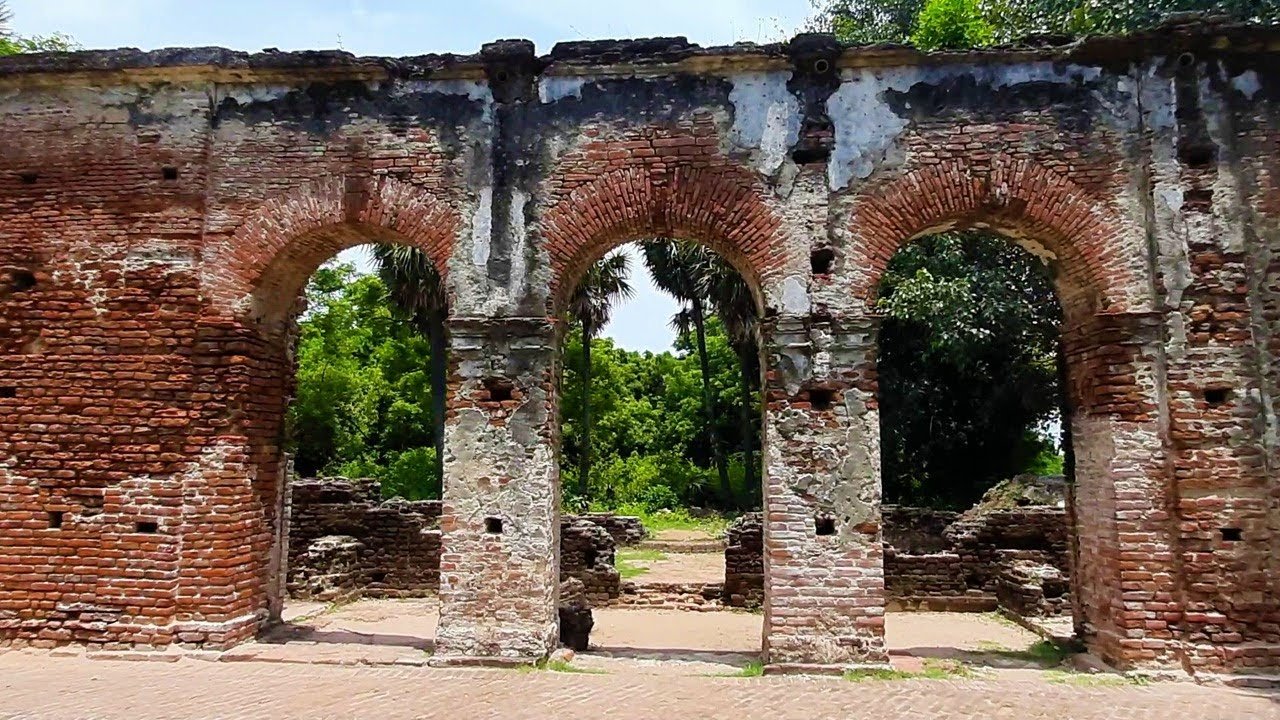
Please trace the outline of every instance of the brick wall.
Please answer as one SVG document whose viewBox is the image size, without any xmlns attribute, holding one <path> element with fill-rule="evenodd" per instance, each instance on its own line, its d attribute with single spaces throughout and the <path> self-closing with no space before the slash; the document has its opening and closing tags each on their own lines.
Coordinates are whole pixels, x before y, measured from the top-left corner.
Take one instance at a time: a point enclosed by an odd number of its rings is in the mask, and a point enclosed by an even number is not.
<svg viewBox="0 0 1280 720">
<path fill-rule="evenodd" d="M 893 608 L 926 610 L 991 611 L 1006 597 L 1010 609 L 1036 615 L 1071 613 L 1071 594 L 1064 590 L 1070 576 L 1069 542 L 1070 526 L 1066 508 L 1039 506 L 994 509 L 979 506 L 962 514 L 907 506 L 886 506 L 883 517 L 884 575 L 887 606 Z M 723 600 L 727 606 L 755 607 L 763 596 L 764 584 L 762 573 L 764 550 L 758 535 L 761 522 L 760 513 L 747 513 L 729 527 Z"/>
<path fill-rule="evenodd" d="M 317 478 L 295 480 L 290 487 L 290 520 L 288 538 L 287 589 L 291 597 L 330 600 L 354 597 L 416 597 L 436 594 L 440 588 L 441 536 L 438 524 L 443 509 L 441 501 L 409 501 L 397 498 L 383 499 L 378 481 L 369 479 Z M 615 566 L 615 542 L 606 528 L 613 527 L 635 532 L 634 518 L 592 514 L 580 517 L 566 516 L 560 521 L 560 579 L 577 578 L 583 585 L 583 595 L 592 606 L 602 606 L 620 594 L 620 578 Z"/>
<path fill-rule="evenodd" d="M 337 53 L 238 53 L 210 48 L 0 58 L 0 505 L 0 643 L 229 646 L 254 635 L 273 605 L 272 553 L 283 520 L 281 430 L 293 375 L 291 324 L 305 279 L 333 253 L 362 242 L 394 242 L 424 249 L 446 279 L 452 352 L 441 548 L 441 658 L 542 657 L 555 642 L 558 581 L 558 310 L 585 266 L 622 242 L 666 235 L 701 241 L 720 251 L 748 278 L 765 322 L 765 650 L 771 664 L 883 660 L 884 565 L 879 487 L 875 285 L 894 251 L 920 234 L 952 227 L 987 227 L 1047 258 L 1060 294 L 1074 450 L 1075 614 L 1090 648 L 1117 664 L 1237 671 L 1280 667 L 1280 491 L 1276 487 L 1280 330 L 1277 30 L 1181 20 L 1151 33 L 1061 46 L 924 57 L 910 49 L 858 50 L 812 34 L 779 45 L 705 49 L 674 39 L 564 43 L 540 59 L 527 41 L 492 42 L 475 55 L 380 59 Z"/>
</svg>

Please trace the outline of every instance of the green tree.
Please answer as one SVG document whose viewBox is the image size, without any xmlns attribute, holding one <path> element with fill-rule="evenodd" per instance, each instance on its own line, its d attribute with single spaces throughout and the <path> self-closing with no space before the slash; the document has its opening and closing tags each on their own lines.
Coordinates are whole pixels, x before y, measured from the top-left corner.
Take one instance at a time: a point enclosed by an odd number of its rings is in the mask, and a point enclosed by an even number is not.
<svg viewBox="0 0 1280 720">
<path fill-rule="evenodd" d="M 306 290 L 308 308 L 299 322 L 295 397 L 288 410 L 285 441 L 295 454 L 295 466 L 300 475 L 331 474 L 382 479 L 384 494 L 414 498 L 439 497 L 441 479 L 432 442 L 435 417 L 431 409 L 432 394 L 426 370 L 431 360 L 428 339 L 393 307 L 380 277 L 358 274 L 350 264 L 328 263 L 314 274 Z"/>
<path fill-rule="evenodd" d="M 991 25 L 984 16 L 977 0 L 927 0 L 917 19 L 915 28 L 911 35 L 911 41 L 915 46 L 925 50 L 958 49 L 983 46 L 991 42 L 994 33 Z"/>
<path fill-rule="evenodd" d="M 933 235 L 904 247 L 892 260 L 882 282 L 879 306 L 886 316 L 881 328 L 879 364 L 883 479 L 886 499 L 897 502 L 963 507 L 973 503 L 992 483 L 1030 468 L 1045 445 L 1034 430 L 1057 415 L 1061 396 L 1058 367 L 1060 309 L 1044 263 L 1002 238 L 975 232 Z"/>
<path fill-rule="evenodd" d="M 61 33 L 56 33 L 46 36 L 21 36 L 14 33 L 11 26 L 13 15 L 6 2 L 0 1 L 0 56 L 34 52 L 70 51 L 80 49 L 79 45 L 71 37 Z"/>
<path fill-rule="evenodd" d="M 1034 35 L 1089 35 L 1123 33 L 1153 27 L 1173 12 L 1201 12 L 1222 15 L 1246 22 L 1273 23 L 1280 21 L 1280 4 L 1273 0 L 973 0 L 972 4 L 991 28 L 990 37 L 980 33 L 973 36 L 975 46 L 992 42 L 1003 43 Z M 811 0 L 816 13 L 809 21 L 810 29 L 834 33 L 844 41 L 856 44 L 887 42 L 903 43 L 912 41 L 928 4 L 928 0 Z M 934 47 L 967 47 L 963 45 L 934 44 L 932 28 L 926 38 L 920 38 Z"/>
<path fill-rule="evenodd" d="M 724 503 L 732 502 L 732 492 L 726 456 L 716 434 L 716 418 L 712 399 L 711 372 L 707 351 L 706 330 L 710 286 L 716 265 L 720 260 L 712 250 L 694 242 L 664 239 L 649 241 L 642 244 L 646 264 L 657 286 L 674 297 L 683 307 L 672 320 L 673 324 L 682 336 L 694 332 L 702 377 L 703 407 Z"/>
<path fill-rule="evenodd" d="M 628 282 L 629 260 L 624 253 L 615 253 L 592 264 L 575 289 L 569 301 L 568 314 L 576 320 L 582 337 L 582 363 L 581 368 L 582 396 L 589 399 L 581 404 L 580 445 L 578 451 L 578 488 L 581 498 L 588 498 L 592 450 L 591 446 L 592 420 L 591 406 L 592 366 L 591 341 L 608 322 L 616 303 L 631 296 L 632 289 Z"/>
<path fill-rule="evenodd" d="M 760 378 L 759 355 L 759 321 L 756 302 L 747 283 L 732 265 L 717 256 L 712 264 L 709 286 L 709 296 L 716 315 L 720 320 L 737 356 L 739 385 L 739 440 L 743 461 L 747 494 L 745 498 L 750 505 L 759 505 L 762 489 L 758 476 L 754 450 L 759 437 L 758 423 L 761 406 L 757 388 Z"/>
<path fill-rule="evenodd" d="M 400 315 L 428 338 L 429 346 L 432 434 L 434 450 L 435 475 L 443 479 L 444 439 L 444 423 L 446 415 L 447 383 L 447 345 L 446 324 L 448 313 L 447 293 L 441 278 L 432 260 L 421 249 L 397 245 L 378 245 L 373 248 L 373 255 L 378 268 L 378 273 Z"/>
</svg>

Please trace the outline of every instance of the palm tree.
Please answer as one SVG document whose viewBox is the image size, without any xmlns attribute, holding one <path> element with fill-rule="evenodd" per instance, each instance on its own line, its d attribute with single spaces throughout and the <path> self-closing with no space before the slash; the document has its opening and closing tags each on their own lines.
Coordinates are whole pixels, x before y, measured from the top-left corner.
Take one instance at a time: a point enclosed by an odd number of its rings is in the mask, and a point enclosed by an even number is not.
<svg viewBox="0 0 1280 720">
<path fill-rule="evenodd" d="M 378 267 L 378 274 L 387 288 L 389 297 L 407 319 L 421 332 L 428 337 L 430 350 L 430 367 L 431 405 L 436 472 L 443 485 L 444 434 L 447 388 L 447 339 L 445 325 L 448 313 L 448 302 L 444 284 L 432 260 L 421 249 L 397 245 L 378 245 L 373 247 L 373 255 Z"/>
<path fill-rule="evenodd" d="M 723 502 L 733 502 L 725 454 L 717 434 L 712 395 L 710 365 L 707 351 L 705 326 L 711 282 L 716 264 L 721 260 L 712 250 L 692 242 L 661 239 L 642 243 L 645 260 L 656 285 L 680 301 L 684 307 L 673 319 L 673 324 L 681 334 L 687 334 L 691 328 L 695 335 L 702 377 L 703 410 L 719 478 Z"/>
<path fill-rule="evenodd" d="M 757 479 L 754 452 L 755 427 L 752 409 L 759 409 L 758 397 L 753 391 L 753 377 L 758 380 L 759 342 L 759 320 L 755 300 L 745 280 L 730 264 L 717 257 L 711 273 L 709 293 L 712 305 L 721 321 L 738 356 L 740 368 L 739 387 L 741 395 L 740 416 L 741 433 L 740 440 L 744 460 L 745 480 L 750 502 L 758 504 L 762 490 Z"/>
<path fill-rule="evenodd" d="M 631 297 L 633 290 L 628 281 L 629 271 L 629 258 L 624 253 L 614 253 L 590 266 L 570 297 L 567 312 L 581 327 L 583 354 L 581 373 L 582 406 L 579 439 L 579 466 L 578 493 L 584 500 L 588 495 L 588 483 L 591 466 L 591 379 L 591 341 L 608 322 L 616 302 Z"/>
</svg>

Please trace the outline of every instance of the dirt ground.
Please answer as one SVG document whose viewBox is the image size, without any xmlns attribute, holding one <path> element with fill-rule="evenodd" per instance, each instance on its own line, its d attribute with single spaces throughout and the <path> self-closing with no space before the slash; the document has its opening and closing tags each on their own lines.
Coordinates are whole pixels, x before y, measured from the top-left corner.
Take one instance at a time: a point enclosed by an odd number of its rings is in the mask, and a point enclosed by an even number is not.
<svg viewBox="0 0 1280 720">
<path fill-rule="evenodd" d="M 579 656 L 585 667 L 609 668 L 621 663 L 674 672 L 704 671 L 725 666 L 740 667 L 757 658 L 762 645 L 762 614 L 731 610 L 704 612 L 630 608 L 596 608 L 591 650 Z M 440 608 L 435 598 L 404 600 L 363 600 L 335 607 L 309 604 L 288 607 L 293 621 L 275 629 L 260 641 L 241 650 L 255 659 L 296 660 L 305 657 L 354 657 L 353 662 L 374 663 L 405 662 L 432 648 Z M 969 661 L 1002 660 L 1000 654 L 1023 652 L 1040 640 L 1037 636 L 1016 625 L 988 614 L 940 613 L 888 613 L 886 620 L 886 638 L 891 654 L 903 658 L 949 658 Z"/>
<path fill-rule="evenodd" d="M 637 583 L 718 583 L 724 581 L 724 559 L 722 553 L 676 553 L 666 552 L 662 560 L 627 560 L 631 566 L 648 568 L 648 571 L 633 580 Z M 625 557 L 626 549 L 619 549 L 620 556 Z"/>
</svg>

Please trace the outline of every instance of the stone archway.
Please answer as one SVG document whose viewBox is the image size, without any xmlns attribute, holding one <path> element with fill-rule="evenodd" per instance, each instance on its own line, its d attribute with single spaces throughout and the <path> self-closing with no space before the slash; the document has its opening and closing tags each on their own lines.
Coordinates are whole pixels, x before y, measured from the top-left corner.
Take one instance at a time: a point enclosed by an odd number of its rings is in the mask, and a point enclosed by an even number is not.
<svg viewBox="0 0 1280 720">
<path fill-rule="evenodd" d="M 285 539 L 281 528 L 284 486 L 283 423 L 292 392 L 295 363 L 292 355 L 298 299 L 307 280 L 320 265 L 346 248 L 369 243 L 401 244 L 420 248 L 440 264 L 451 250 L 458 218 L 451 210 L 424 197 L 421 191 L 390 179 L 360 180 L 339 177 L 303 186 L 262 202 L 225 241 L 212 245 L 206 260 L 211 270 L 204 283 L 211 302 L 196 329 L 198 341 L 194 363 L 203 377 L 199 420 L 188 429 L 187 443 L 201 448 L 201 456 L 182 477 L 183 518 L 180 530 L 183 573 L 176 608 L 188 641 L 202 633 L 209 645 L 228 645 L 253 635 L 281 603 L 278 569 Z"/>
<path fill-rule="evenodd" d="M 862 265 L 852 280 L 854 291 L 871 308 L 880 276 L 896 250 L 914 238 L 952 228 L 988 229 L 1048 260 L 1063 311 L 1062 341 L 1074 458 L 1073 599 L 1078 632 L 1100 655 L 1123 665 L 1172 656 L 1171 631 L 1162 621 L 1158 628 L 1149 618 L 1162 615 L 1159 597 L 1173 592 L 1171 558 L 1174 539 L 1165 510 L 1171 500 L 1162 448 L 1159 385 L 1164 359 L 1149 281 L 1142 277 L 1146 263 L 1142 230 L 1113 209 L 1111 199 L 1095 197 L 1066 178 L 1033 163 L 996 156 L 990 169 L 977 173 L 962 160 L 914 171 L 858 196 L 852 216 L 853 249 Z M 1139 581 L 1150 593 L 1132 593 Z M 1137 548 L 1152 550 L 1141 561 Z"/>
</svg>

